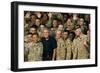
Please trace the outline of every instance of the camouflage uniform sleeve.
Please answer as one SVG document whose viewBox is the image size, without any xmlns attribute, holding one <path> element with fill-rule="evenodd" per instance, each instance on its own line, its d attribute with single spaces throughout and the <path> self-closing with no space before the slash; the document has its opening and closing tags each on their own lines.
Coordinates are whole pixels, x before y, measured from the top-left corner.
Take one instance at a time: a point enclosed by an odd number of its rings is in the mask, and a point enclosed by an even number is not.
<svg viewBox="0 0 100 73">
<path fill-rule="evenodd" d="M 24 54 L 27 55 L 29 50 L 28 49 L 28 45 L 26 44 L 24 44 Z"/>
<path fill-rule="evenodd" d="M 70 44 L 67 40 L 66 44 L 67 42 L 66 47 L 66 60 L 70 60 L 71 59 L 71 55 L 72 47 L 71 42 Z"/>
<path fill-rule="evenodd" d="M 39 50 L 39 56 L 40 54 L 39 58 L 40 62 L 42 59 L 43 49 L 43 45 L 40 41 L 39 46 L 40 49 Z"/>
<path fill-rule="evenodd" d="M 28 53 L 29 55 L 28 45 L 26 44 L 24 44 L 24 61 L 28 61 Z"/>
<path fill-rule="evenodd" d="M 76 46 L 78 45 L 74 43 L 77 43 L 75 39 L 73 42 L 72 51 L 73 55 L 73 59 L 77 59 L 77 56 L 78 50 Z"/>
<path fill-rule="evenodd" d="M 89 40 L 87 39 L 87 35 L 84 35 L 84 41 L 85 41 Z"/>
<path fill-rule="evenodd" d="M 83 37 L 85 47 L 88 48 L 90 46 L 86 43 L 88 42 L 88 38 L 87 35 L 84 35 L 84 39 Z"/>
</svg>

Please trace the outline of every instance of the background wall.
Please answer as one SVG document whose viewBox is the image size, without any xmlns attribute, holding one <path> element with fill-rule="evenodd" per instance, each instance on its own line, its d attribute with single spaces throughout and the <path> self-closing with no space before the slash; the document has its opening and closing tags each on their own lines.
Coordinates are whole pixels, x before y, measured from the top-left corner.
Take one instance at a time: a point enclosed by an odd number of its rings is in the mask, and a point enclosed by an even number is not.
<svg viewBox="0 0 100 73">
<path fill-rule="evenodd" d="M 11 52 L 10 44 L 11 46 L 10 42 L 11 38 L 10 40 L 10 36 L 11 32 L 10 34 L 11 26 L 10 28 L 11 24 L 10 26 L 11 21 L 11 17 L 10 8 L 11 8 L 10 6 L 10 2 L 15 1 L 13 0 L 0 0 L 0 73 L 12 73 L 12 71 L 10 71 L 10 52 L 11 54 L 10 50 Z M 68 4 L 81 5 L 85 5 L 98 6 L 98 13 L 100 13 L 100 0 L 21 0 L 19 1 L 23 1 L 38 2 L 53 3 Z M 92 73 L 90 72 L 96 73 L 100 72 L 100 65 L 98 65 L 98 67 L 82 68 L 65 69 L 53 70 L 37 71 L 34 72 L 38 73 L 42 72 L 40 73 L 56 73 L 54 72 L 58 73 L 57 72 L 61 73 L 62 72 L 67 73 L 65 72 L 70 73 L 81 73 L 79 72 L 84 73 Z M 99 18 L 100 20 L 100 14 L 98 14 L 98 32 L 100 31 L 99 26 L 100 28 L 99 22 L 100 24 Z M 99 56 L 100 56 L 100 45 L 98 44 L 99 45 L 98 48 L 98 56 Z M 98 57 L 98 62 L 99 62 L 98 64 L 100 64 L 99 60 L 100 62 L 100 58 Z M 100 33 L 99 32 L 98 37 L 100 37 Z M 100 40 L 100 38 L 97 39 Z M 32 73 L 32 71 L 29 72 Z M 15 0 L 18 1 L 20 0 Z M 98 43 L 100 43 L 99 41 Z"/>
</svg>

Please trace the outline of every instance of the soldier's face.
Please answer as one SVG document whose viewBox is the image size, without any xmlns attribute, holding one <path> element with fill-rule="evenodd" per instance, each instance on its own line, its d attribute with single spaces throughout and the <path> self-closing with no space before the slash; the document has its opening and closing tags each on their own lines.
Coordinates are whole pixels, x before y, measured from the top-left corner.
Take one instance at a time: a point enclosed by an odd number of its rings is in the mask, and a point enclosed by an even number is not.
<svg viewBox="0 0 100 73">
<path fill-rule="evenodd" d="M 50 11 L 48 14 L 49 18 L 53 17 L 52 16 L 52 13 Z"/>
<path fill-rule="evenodd" d="M 70 25 L 72 23 L 70 18 L 69 20 L 68 18 L 67 23 L 67 25 Z"/>
<path fill-rule="evenodd" d="M 64 29 L 63 26 L 64 25 L 59 25 L 58 30 L 62 30 L 61 31 Z"/>
<path fill-rule="evenodd" d="M 36 16 L 34 15 L 31 16 L 31 21 L 34 22 L 35 22 L 36 18 Z"/>
<path fill-rule="evenodd" d="M 75 36 L 80 36 L 81 32 L 81 29 L 76 29 L 75 34 L 77 35 Z"/>
<path fill-rule="evenodd" d="M 68 32 L 64 32 L 63 35 L 63 36 L 65 39 L 68 38 Z"/>
<path fill-rule="evenodd" d="M 80 25 L 81 27 L 84 23 L 84 20 L 82 19 L 80 19 Z"/>
<path fill-rule="evenodd" d="M 44 25 L 40 25 L 40 30 L 43 31 L 45 27 Z"/>
<path fill-rule="evenodd" d="M 39 26 L 40 24 L 40 20 L 38 19 L 36 19 L 36 25 Z"/>
<path fill-rule="evenodd" d="M 49 30 L 44 30 L 43 33 L 44 37 L 47 38 L 48 38 L 50 33 L 49 34 Z"/>
<path fill-rule="evenodd" d="M 32 35 L 27 35 L 27 42 L 31 42 L 32 40 Z"/>
<path fill-rule="evenodd" d="M 74 37 L 74 35 L 73 34 L 69 34 L 69 39 L 72 41 Z"/>
<path fill-rule="evenodd" d="M 30 33 L 36 33 L 36 29 L 34 28 L 30 28 Z"/>
<path fill-rule="evenodd" d="M 57 20 L 53 20 L 53 27 L 57 27 L 58 25 L 58 24 Z"/>
<path fill-rule="evenodd" d="M 38 36 L 37 35 L 33 35 L 32 38 L 34 42 L 37 42 L 38 40 Z"/>
<path fill-rule="evenodd" d="M 47 15 L 45 14 L 44 14 L 42 19 L 44 20 L 44 21 L 48 19 Z"/>
<path fill-rule="evenodd" d="M 59 39 L 61 38 L 62 33 L 63 32 L 59 31 L 57 32 L 56 33 L 56 38 Z"/>
</svg>

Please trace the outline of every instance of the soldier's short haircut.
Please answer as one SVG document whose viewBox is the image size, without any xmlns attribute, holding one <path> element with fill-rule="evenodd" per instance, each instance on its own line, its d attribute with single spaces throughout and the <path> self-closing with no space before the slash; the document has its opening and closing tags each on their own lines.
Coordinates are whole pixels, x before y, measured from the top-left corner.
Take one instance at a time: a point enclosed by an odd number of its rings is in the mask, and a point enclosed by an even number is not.
<svg viewBox="0 0 100 73">
<path fill-rule="evenodd" d="M 49 28 L 45 27 L 43 30 L 43 31 L 46 30 L 50 31 Z"/>
<path fill-rule="evenodd" d="M 62 35 L 62 31 L 60 30 L 56 30 L 56 33 L 60 31 Z"/>
<path fill-rule="evenodd" d="M 45 14 L 47 17 L 47 21 L 49 18 L 49 17 L 47 13 L 45 11 L 44 14 L 43 13 L 41 17 L 42 19 Z"/>
<path fill-rule="evenodd" d="M 82 18 L 78 19 L 81 20 L 84 22 L 84 19 Z"/>
<path fill-rule="evenodd" d="M 31 16 L 35 16 L 37 18 L 36 14 L 32 13 Z"/>
<path fill-rule="evenodd" d="M 53 18 L 53 20 L 59 21 L 59 19 L 57 18 Z"/>
<path fill-rule="evenodd" d="M 80 32 L 82 32 L 81 28 L 79 26 L 77 29 L 76 27 L 76 31 L 78 29 L 80 29 Z"/>
<path fill-rule="evenodd" d="M 27 35 L 31 35 L 33 34 L 29 32 Z"/>
<path fill-rule="evenodd" d="M 69 30 L 66 30 L 65 28 L 64 32 L 67 32 L 69 35 Z"/>
<path fill-rule="evenodd" d="M 35 28 L 37 31 L 38 27 L 35 25 L 33 25 L 29 28 Z"/>
<path fill-rule="evenodd" d="M 52 20 L 52 24 L 53 24 L 53 21 L 56 20 L 58 22 L 59 21 L 58 18 L 53 18 Z M 53 26 L 54 25 L 51 25 L 52 28 Z"/>
<path fill-rule="evenodd" d="M 39 36 L 38 33 L 34 33 L 31 35 L 35 35 Z"/>
</svg>

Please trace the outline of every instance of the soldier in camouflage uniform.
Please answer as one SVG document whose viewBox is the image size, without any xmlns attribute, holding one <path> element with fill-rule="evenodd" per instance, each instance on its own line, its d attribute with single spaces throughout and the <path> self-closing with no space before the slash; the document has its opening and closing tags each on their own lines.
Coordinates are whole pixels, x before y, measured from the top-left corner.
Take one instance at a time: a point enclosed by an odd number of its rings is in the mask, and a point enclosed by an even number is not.
<svg viewBox="0 0 100 73">
<path fill-rule="evenodd" d="M 62 38 L 61 39 L 62 32 L 59 30 L 57 30 L 56 35 L 57 47 L 55 50 L 56 61 L 57 60 L 65 60 L 65 44 Z"/>
<path fill-rule="evenodd" d="M 37 39 L 39 38 L 37 33 L 34 33 L 32 37 L 33 41 L 33 42 L 29 49 L 28 48 L 29 52 L 28 57 L 28 61 L 41 61 L 42 59 L 43 50 L 43 46 L 42 43 Z"/>
<path fill-rule="evenodd" d="M 76 37 L 73 42 L 73 59 L 88 59 L 89 55 L 89 53 L 87 47 L 88 46 L 86 42 L 87 42 L 87 36 L 83 34 L 82 33 L 81 29 L 79 27 L 77 30 L 76 28 L 75 34 L 76 32 Z"/>
<path fill-rule="evenodd" d="M 87 46 L 88 44 L 87 48 L 88 46 L 88 51 L 90 54 L 90 30 L 88 30 L 87 33 Z M 90 55 L 89 53 L 89 57 L 90 59 Z"/>
<path fill-rule="evenodd" d="M 82 18 L 80 18 L 79 23 L 80 28 L 82 32 L 82 33 L 86 35 L 87 31 L 87 27 L 84 22 L 84 19 Z"/>
<path fill-rule="evenodd" d="M 72 54 L 73 42 L 75 35 L 75 33 L 74 32 L 70 32 L 69 36 L 65 43 L 66 45 L 66 60 L 71 60 L 72 58 Z"/>
<path fill-rule="evenodd" d="M 59 23 L 58 25 L 58 19 L 53 19 L 51 30 L 51 36 L 55 37 L 55 32 L 57 31 Z"/>
<path fill-rule="evenodd" d="M 66 43 L 66 60 L 70 60 L 72 55 L 72 42 L 68 39 L 67 38 L 65 45 Z"/>
<path fill-rule="evenodd" d="M 65 44 L 66 54 L 66 60 L 72 59 L 71 58 L 71 40 L 70 42 L 68 35 L 69 37 L 69 31 L 68 30 L 64 30 L 63 35 L 63 39 Z"/>
<path fill-rule="evenodd" d="M 32 45 L 32 34 L 28 33 L 24 38 L 24 61 L 28 61 L 28 57 L 29 49 Z"/>
</svg>

